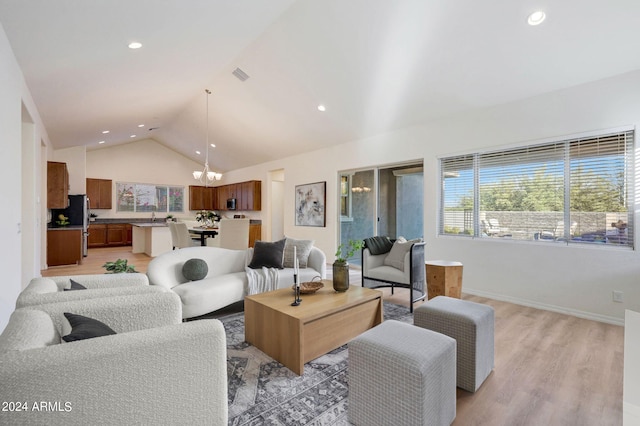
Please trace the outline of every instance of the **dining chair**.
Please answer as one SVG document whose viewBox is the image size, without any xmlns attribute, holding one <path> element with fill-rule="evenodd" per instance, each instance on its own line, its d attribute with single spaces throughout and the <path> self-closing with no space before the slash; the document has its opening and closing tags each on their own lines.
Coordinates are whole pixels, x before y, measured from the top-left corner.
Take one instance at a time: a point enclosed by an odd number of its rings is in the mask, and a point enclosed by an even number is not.
<svg viewBox="0 0 640 426">
<path fill-rule="evenodd" d="M 250 219 L 246 218 L 244 219 L 223 219 L 219 221 L 218 230 L 218 235 L 207 240 L 207 245 L 210 246 L 236 250 L 248 249 L 249 243 L 249 231 Z"/>
<path fill-rule="evenodd" d="M 199 244 L 191 238 L 190 234 L 187 227 L 187 224 L 182 222 L 169 222 L 169 226 L 171 234 L 172 239 L 172 243 L 173 249 L 180 248 L 191 247 Z"/>
</svg>

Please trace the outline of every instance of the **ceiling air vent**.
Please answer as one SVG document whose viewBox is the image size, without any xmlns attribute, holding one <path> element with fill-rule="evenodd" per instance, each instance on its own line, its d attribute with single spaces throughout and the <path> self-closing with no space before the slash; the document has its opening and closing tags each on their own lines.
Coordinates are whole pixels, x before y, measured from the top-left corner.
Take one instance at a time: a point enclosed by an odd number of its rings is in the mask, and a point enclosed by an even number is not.
<svg viewBox="0 0 640 426">
<path fill-rule="evenodd" d="M 231 73 L 235 76 L 241 81 L 246 81 L 249 77 L 244 71 L 239 68 L 237 68 Z"/>
</svg>

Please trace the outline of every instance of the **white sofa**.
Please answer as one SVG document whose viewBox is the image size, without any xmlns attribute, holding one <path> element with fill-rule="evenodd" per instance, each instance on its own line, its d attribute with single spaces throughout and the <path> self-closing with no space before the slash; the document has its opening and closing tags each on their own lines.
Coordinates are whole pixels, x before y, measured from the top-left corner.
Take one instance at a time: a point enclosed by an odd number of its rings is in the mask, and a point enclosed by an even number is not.
<svg viewBox="0 0 640 426">
<path fill-rule="evenodd" d="M 182 323 L 180 298 L 170 292 L 162 292 L 38 305 L 15 310 L 0 338 L 0 399 L 14 405 L 0 415 L 0 423 L 16 425 L 86 425 L 163 424 L 228 425 L 226 339 L 223 325 L 215 319 Z M 99 320 L 112 328 L 117 334 L 71 342 L 60 342 L 70 325 L 64 317 L 65 311 Z"/>
<path fill-rule="evenodd" d="M 33 278 L 27 286 L 20 294 L 16 301 L 16 308 L 49 303 L 117 296 L 159 292 L 165 290 L 154 286 L 149 286 L 147 275 L 140 273 L 124 273 L 122 274 L 95 274 L 68 276 L 46 277 Z M 71 285 L 71 279 L 87 288 L 85 290 L 67 291 Z"/>
<path fill-rule="evenodd" d="M 164 253 L 154 258 L 148 265 L 147 272 L 150 284 L 164 287 L 171 290 L 180 296 L 182 303 L 183 318 L 190 318 L 206 314 L 243 300 L 247 293 L 248 281 L 247 274 L 245 269 L 252 259 L 254 249 L 240 250 L 232 250 L 214 247 L 191 247 Z M 326 256 L 320 249 L 313 247 L 310 252 L 308 259 L 307 268 L 299 268 L 300 282 L 310 281 L 315 277 L 326 278 Z M 202 259 L 207 263 L 208 273 L 204 279 L 196 281 L 189 281 L 182 273 L 182 268 L 185 262 L 194 258 Z M 293 269 L 289 268 L 277 269 L 278 279 L 278 288 L 292 287 L 293 283 Z"/>
</svg>

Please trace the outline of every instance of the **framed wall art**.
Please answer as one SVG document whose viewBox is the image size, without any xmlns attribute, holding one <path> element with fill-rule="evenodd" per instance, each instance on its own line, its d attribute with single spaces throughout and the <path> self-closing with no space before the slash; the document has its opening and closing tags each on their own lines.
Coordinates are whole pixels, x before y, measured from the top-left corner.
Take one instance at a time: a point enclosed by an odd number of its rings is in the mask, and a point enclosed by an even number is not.
<svg viewBox="0 0 640 426">
<path fill-rule="evenodd" d="M 326 181 L 300 185 L 295 186 L 295 226 L 303 226 L 326 227 L 326 222 L 325 208 L 326 202 Z"/>
</svg>

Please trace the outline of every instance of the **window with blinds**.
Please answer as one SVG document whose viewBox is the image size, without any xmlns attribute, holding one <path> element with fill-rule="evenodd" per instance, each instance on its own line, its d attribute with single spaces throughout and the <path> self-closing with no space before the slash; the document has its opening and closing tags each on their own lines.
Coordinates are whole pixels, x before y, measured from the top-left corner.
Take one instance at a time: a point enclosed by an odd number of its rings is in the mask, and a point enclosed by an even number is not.
<svg viewBox="0 0 640 426">
<path fill-rule="evenodd" d="M 573 139 L 498 151 L 478 153 L 440 159 L 441 192 L 440 215 L 440 234 L 525 240 L 549 243 L 579 243 L 624 246 L 633 248 L 633 161 L 634 131 L 630 130 L 600 136 Z"/>
</svg>

